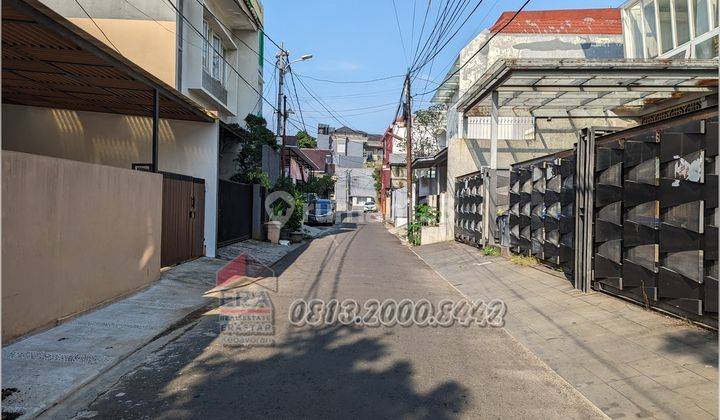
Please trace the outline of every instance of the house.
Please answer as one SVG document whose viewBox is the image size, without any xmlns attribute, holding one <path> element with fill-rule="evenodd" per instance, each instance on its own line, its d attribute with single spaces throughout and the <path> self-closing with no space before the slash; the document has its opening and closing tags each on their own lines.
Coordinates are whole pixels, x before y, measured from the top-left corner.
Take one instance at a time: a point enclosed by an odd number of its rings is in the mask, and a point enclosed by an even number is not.
<svg viewBox="0 0 720 420">
<path fill-rule="evenodd" d="M 483 204 L 460 216 L 458 212 L 445 211 L 454 229 L 462 225 L 464 236 L 480 238 L 478 244 L 493 243 L 499 234 L 497 225 L 491 222 L 497 213 L 507 210 L 509 180 L 506 174 L 510 163 L 517 159 L 528 161 L 548 153 L 559 152 L 581 142 L 582 128 L 600 126 L 610 130 L 624 129 L 677 114 L 713 106 L 717 83 L 717 60 L 648 60 L 605 58 L 537 58 L 506 58 L 495 61 L 452 106 L 458 112 L 459 132 L 448 145 L 448 192 L 452 192 L 452 197 L 448 197 L 446 207 L 452 210 L 456 198 L 468 191 L 458 191 L 456 181 L 466 175 L 476 173 L 482 185 L 475 189 L 483 197 Z M 501 140 L 502 116 L 511 114 L 532 119 L 534 128 L 531 142 Z M 469 141 L 469 119 L 490 109 L 490 141 Z M 473 219 L 481 216 L 483 223 L 473 223 Z M 534 20 L 533 28 L 545 27 Z M 608 20 L 601 31 L 608 31 Z M 475 232 L 467 232 L 467 225 Z"/>
<path fill-rule="evenodd" d="M 363 131 L 355 130 L 345 126 L 336 129 L 324 124 L 318 124 L 317 148 L 330 151 L 334 174 L 337 178 L 335 186 L 335 197 L 338 211 L 344 211 L 359 210 L 368 199 L 375 201 L 377 193 L 374 184 L 375 172 L 382 160 L 382 136 L 369 134 Z"/>
<path fill-rule="evenodd" d="M 671 2 L 667 0 L 653 0 L 642 2 L 638 0 L 627 1 L 622 5 L 623 31 L 625 42 L 625 54 L 627 58 L 650 59 L 710 59 L 718 57 L 718 38 L 720 31 L 718 24 L 718 0 L 676 0 Z"/>
<path fill-rule="evenodd" d="M 512 103 L 527 106 L 529 112 L 516 112 L 510 107 L 504 107 L 496 119 L 497 153 L 493 154 L 491 135 L 493 120 L 490 106 L 474 107 L 470 112 L 460 113 L 458 107 L 460 100 L 476 91 L 478 83 L 492 74 L 498 61 L 514 62 L 519 60 L 574 59 L 580 62 L 623 58 L 623 40 L 620 9 L 580 9 L 565 10 L 523 11 L 505 27 L 515 12 L 503 12 L 495 23 L 481 33 L 460 51 L 445 81 L 435 93 L 432 102 L 447 107 L 445 137 L 448 148 L 447 179 L 449 196 L 445 200 L 444 225 L 453 226 L 454 184 L 456 178 L 483 168 L 506 168 L 513 163 L 570 147 L 577 141 L 577 127 L 593 125 L 612 126 L 625 126 L 629 122 L 613 114 L 599 116 L 581 112 L 548 115 L 543 113 L 543 104 L 548 105 L 541 97 L 532 103 L 519 93 L 512 95 Z M 508 181 L 505 176 L 497 181 L 506 188 Z M 448 240 L 453 238 L 451 227 Z"/>
<path fill-rule="evenodd" d="M 379 195 L 380 210 L 385 220 L 396 226 L 400 226 L 407 223 L 407 185 L 406 154 L 403 150 L 407 130 L 401 116 L 387 129 L 383 136 L 383 163 L 380 171 L 381 177 L 381 183 Z"/>
<path fill-rule="evenodd" d="M 192 172 L 214 164 L 205 157 L 205 150 L 216 151 L 217 126 L 213 117 L 192 101 L 40 3 L 33 1 L 6 1 L 2 10 L 3 41 L 2 114 L 3 256 L 3 339 L 12 339 L 145 286 L 159 277 L 163 257 L 214 252 L 214 218 L 206 204 L 205 182 L 212 181 L 185 175 L 166 179 L 158 170 Z M 163 194 L 178 192 L 167 186 L 186 185 L 186 210 L 197 217 L 180 222 L 163 218 Z M 164 224 L 180 226 L 190 233 L 197 233 L 197 240 L 175 242 L 175 247 L 163 247 L 172 230 L 163 228 Z M 203 239 L 208 227 L 213 237 Z M 139 165 L 151 171 L 132 170 Z"/>
</svg>

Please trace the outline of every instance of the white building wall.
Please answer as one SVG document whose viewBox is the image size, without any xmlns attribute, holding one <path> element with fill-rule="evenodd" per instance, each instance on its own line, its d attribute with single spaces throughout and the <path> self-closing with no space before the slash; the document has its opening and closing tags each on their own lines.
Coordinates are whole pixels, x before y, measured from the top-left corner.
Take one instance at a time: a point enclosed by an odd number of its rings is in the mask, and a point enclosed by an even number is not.
<svg viewBox="0 0 720 420">
<path fill-rule="evenodd" d="M 133 163 L 151 163 L 152 131 L 151 118 L 110 114 L 2 104 L 2 149 L 130 169 Z M 169 120 L 161 120 L 159 132 L 159 170 L 197 177 L 205 180 L 205 245 L 207 256 L 215 256 L 216 246 L 218 158 L 219 124 L 209 123 Z"/>
</svg>

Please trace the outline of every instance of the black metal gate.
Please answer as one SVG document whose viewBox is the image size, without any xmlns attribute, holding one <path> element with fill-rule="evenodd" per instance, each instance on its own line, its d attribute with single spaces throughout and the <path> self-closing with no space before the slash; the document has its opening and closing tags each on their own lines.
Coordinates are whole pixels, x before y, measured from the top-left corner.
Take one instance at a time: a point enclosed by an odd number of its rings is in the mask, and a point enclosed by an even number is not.
<svg viewBox="0 0 720 420">
<path fill-rule="evenodd" d="M 222 246 L 247 239 L 252 235 L 253 201 L 253 186 L 249 184 L 245 184 L 237 183 L 225 180 L 219 180 L 217 240 L 218 246 Z"/>
<path fill-rule="evenodd" d="M 516 253 L 531 255 L 560 267 L 567 273 L 572 272 L 573 263 L 572 254 L 573 233 L 575 156 L 571 150 L 528 161 L 513 164 L 510 176 L 510 206 L 509 215 L 511 249 Z"/>
<path fill-rule="evenodd" d="M 483 242 L 483 207 L 484 203 L 483 194 L 483 177 L 481 172 L 476 172 L 457 178 L 455 185 L 455 240 L 477 246 L 482 246 Z"/>
</svg>

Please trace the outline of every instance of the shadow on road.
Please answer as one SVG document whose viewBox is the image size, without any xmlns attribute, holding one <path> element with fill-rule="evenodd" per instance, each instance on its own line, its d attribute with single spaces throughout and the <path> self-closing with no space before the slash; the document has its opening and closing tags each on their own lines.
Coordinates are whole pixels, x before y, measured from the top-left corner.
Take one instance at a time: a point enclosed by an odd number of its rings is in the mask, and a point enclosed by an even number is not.
<svg viewBox="0 0 720 420">
<path fill-rule="evenodd" d="M 245 418 L 343 418 L 360 415 L 364 417 L 449 419 L 458 417 L 467 404 L 468 389 L 453 381 L 444 382 L 425 392 L 416 391 L 412 382 L 413 368 L 409 362 L 391 360 L 380 338 L 359 337 L 360 329 L 340 326 L 322 329 L 290 331 L 284 341 L 270 351 L 255 348 L 249 351 L 213 346 L 208 348 L 216 338 L 201 333 L 190 333 L 165 348 L 154 361 L 147 362 L 88 408 L 102 416 L 184 418 L 239 416 Z M 209 317 L 204 323 L 213 322 Z"/>
</svg>

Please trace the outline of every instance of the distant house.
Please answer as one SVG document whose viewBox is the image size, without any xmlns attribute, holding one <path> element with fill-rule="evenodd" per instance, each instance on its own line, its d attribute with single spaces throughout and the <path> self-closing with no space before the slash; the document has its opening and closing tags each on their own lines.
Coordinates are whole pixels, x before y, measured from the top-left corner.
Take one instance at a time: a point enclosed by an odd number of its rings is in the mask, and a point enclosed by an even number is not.
<svg viewBox="0 0 720 420">
<path fill-rule="evenodd" d="M 318 124 L 317 145 L 318 149 L 330 150 L 334 174 L 337 178 L 335 189 L 335 196 L 337 203 L 337 209 L 341 211 L 359 209 L 368 199 L 376 200 L 374 173 L 376 168 L 380 169 L 383 153 L 383 147 L 382 136 L 370 134 L 344 126 L 336 129 L 324 124 Z"/>
</svg>

